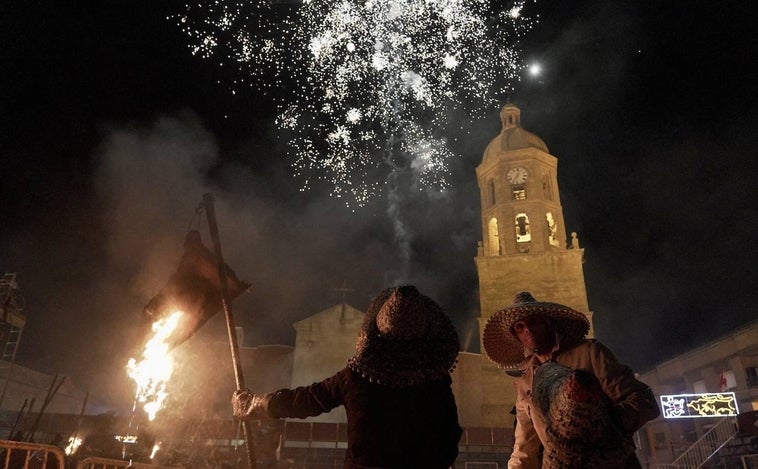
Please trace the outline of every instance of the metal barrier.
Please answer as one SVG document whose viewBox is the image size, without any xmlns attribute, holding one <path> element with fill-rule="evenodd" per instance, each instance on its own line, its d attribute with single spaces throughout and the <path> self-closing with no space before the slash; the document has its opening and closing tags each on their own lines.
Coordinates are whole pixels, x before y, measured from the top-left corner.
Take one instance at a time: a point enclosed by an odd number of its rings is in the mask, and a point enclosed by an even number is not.
<svg viewBox="0 0 758 469">
<path fill-rule="evenodd" d="M 672 463 L 666 464 L 658 464 L 657 469 L 669 469 L 700 468 L 718 452 L 723 447 L 737 435 L 737 419 L 733 416 L 728 416 L 723 418 L 711 428 L 676 459 Z"/>
<path fill-rule="evenodd" d="M 173 466 L 163 466 L 146 463 L 135 462 L 131 462 L 127 460 L 121 460 L 96 457 L 88 457 L 81 460 L 77 465 L 77 469 L 111 469 L 128 468 L 126 467 L 137 469 L 178 469 Z"/>
<path fill-rule="evenodd" d="M 758 454 L 751 454 L 749 455 L 745 455 L 741 456 L 742 465 L 744 469 L 758 469 Z"/>
<path fill-rule="evenodd" d="M 65 455 L 62 449 L 55 446 L 43 444 L 5 440 L 0 440 L 0 460 L 3 465 L 3 469 L 65 469 Z"/>
</svg>

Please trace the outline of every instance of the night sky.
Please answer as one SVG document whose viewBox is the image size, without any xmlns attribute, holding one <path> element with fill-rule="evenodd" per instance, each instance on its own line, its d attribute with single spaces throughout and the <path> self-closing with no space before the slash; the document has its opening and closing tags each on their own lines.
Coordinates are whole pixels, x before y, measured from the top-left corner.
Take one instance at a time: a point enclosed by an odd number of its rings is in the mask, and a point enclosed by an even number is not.
<svg viewBox="0 0 758 469">
<path fill-rule="evenodd" d="M 385 199 L 376 199 L 364 208 L 346 208 L 344 202 L 327 197 L 326 186 L 301 193 L 283 157 L 285 146 L 273 121 L 274 102 L 252 87 L 229 93 L 227 70 L 190 54 L 186 38 L 167 17 L 181 10 L 182 3 L 166 1 L 98 2 L 6 2 L 0 9 L 0 152 L 0 270 L 17 273 L 28 319 L 17 362 L 45 372 L 65 374 L 83 389 L 116 396 L 122 391 L 121 370 L 130 355 L 140 310 L 176 268 L 186 231 L 197 224 L 195 213 L 204 193 L 214 193 L 225 259 L 254 289 L 233 304 L 237 323 L 245 328 L 245 345 L 294 342 L 292 323 L 340 302 L 343 281 L 353 290 L 345 299 L 360 310 L 385 286 L 410 281 L 439 302 L 455 320 L 468 351 L 479 351 L 473 332 L 479 312 L 474 256 L 481 234 L 475 169 L 486 145 L 500 130 L 497 107 L 452 144 L 461 157 L 451 163 L 454 186 L 444 194 L 418 195 L 402 202 L 412 237 L 408 271 L 396 245 Z M 559 161 L 558 176 L 567 232 L 576 231 L 585 250 L 585 280 L 598 337 L 639 372 L 756 318 L 756 235 L 758 228 L 756 73 L 758 9 L 748 2 L 676 1 L 528 2 L 528 10 L 541 18 L 522 43 L 526 60 L 541 63 L 544 72 L 536 78 L 525 73 L 510 99 L 521 108 L 523 127 L 541 137 Z M 224 330 L 221 314 L 207 326 L 209 331 Z M 204 217 L 200 226 L 207 245 L 211 246 Z"/>
</svg>

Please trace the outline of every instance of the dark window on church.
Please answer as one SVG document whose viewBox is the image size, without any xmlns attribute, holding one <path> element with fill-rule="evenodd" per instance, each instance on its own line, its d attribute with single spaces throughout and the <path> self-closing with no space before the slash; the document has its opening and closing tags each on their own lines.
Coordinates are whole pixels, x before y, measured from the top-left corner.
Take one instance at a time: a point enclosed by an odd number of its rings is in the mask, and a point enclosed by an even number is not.
<svg viewBox="0 0 758 469">
<path fill-rule="evenodd" d="M 758 387 L 758 367 L 748 367 L 745 369 L 746 373 L 747 383 L 749 387 Z"/>
<path fill-rule="evenodd" d="M 490 180 L 489 182 L 489 186 L 490 204 L 494 205 L 496 201 L 496 197 L 494 180 Z"/>
<path fill-rule="evenodd" d="M 512 190 L 513 200 L 526 200 L 526 192 L 525 185 L 521 184 L 519 185 L 513 185 L 511 186 Z"/>
</svg>

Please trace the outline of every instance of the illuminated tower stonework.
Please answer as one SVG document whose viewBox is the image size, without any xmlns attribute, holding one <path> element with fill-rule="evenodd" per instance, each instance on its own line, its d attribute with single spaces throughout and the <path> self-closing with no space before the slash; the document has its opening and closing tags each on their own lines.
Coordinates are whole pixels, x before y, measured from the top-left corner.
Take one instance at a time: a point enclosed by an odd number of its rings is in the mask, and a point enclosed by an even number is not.
<svg viewBox="0 0 758 469">
<path fill-rule="evenodd" d="M 567 240 L 557 178 L 557 158 L 549 153 L 547 146 L 540 138 L 521 127 L 519 107 L 509 103 L 501 111 L 502 130 L 487 146 L 480 165 L 476 169 L 481 201 L 481 217 L 483 240 L 479 242 L 475 260 L 479 277 L 480 306 L 479 331 L 494 312 L 511 303 L 519 291 L 530 291 L 537 300 L 561 303 L 586 313 L 592 325 L 592 314 L 589 310 L 582 266 L 583 252 L 575 233 Z M 516 399 L 511 379 L 482 354 L 482 423 L 487 426 L 511 426 L 514 418 L 510 413 Z"/>
</svg>

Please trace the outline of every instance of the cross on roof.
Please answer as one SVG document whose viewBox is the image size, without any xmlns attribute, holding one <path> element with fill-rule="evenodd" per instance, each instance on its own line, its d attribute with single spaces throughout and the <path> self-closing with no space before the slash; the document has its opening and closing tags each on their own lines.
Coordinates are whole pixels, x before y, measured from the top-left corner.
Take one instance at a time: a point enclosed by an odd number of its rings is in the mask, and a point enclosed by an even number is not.
<svg viewBox="0 0 758 469">
<path fill-rule="evenodd" d="M 347 288 L 346 285 L 346 280 L 343 280 L 343 282 L 342 287 L 335 288 L 334 291 L 341 292 L 342 294 L 342 303 L 345 303 L 346 293 L 349 292 L 354 292 L 355 290 L 351 288 Z"/>
<path fill-rule="evenodd" d="M 342 287 L 335 288 L 334 291 L 340 292 L 342 293 L 341 310 L 341 316 L 340 320 L 342 323 L 345 319 L 345 310 L 346 294 L 349 292 L 353 292 L 356 290 L 349 288 L 347 288 L 346 284 L 346 280 L 343 279 Z"/>
</svg>

